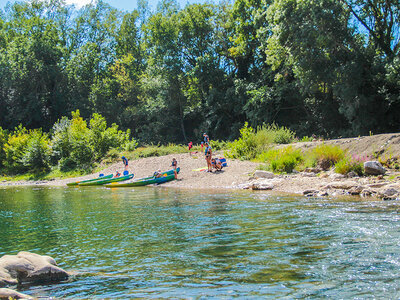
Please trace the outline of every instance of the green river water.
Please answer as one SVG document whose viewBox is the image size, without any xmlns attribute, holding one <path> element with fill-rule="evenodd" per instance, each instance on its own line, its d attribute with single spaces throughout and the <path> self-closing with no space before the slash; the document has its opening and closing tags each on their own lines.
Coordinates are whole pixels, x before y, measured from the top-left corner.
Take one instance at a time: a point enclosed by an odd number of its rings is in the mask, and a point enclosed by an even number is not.
<svg viewBox="0 0 400 300">
<path fill-rule="evenodd" d="M 236 297 L 248 299 L 271 298 L 400 298 L 400 203 L 358 199 L 334 199 L 279 196 L 262 193 L 226 191 L 213 192 L 155 188 L 116 189 L 112 190 L 101 187 L 76 188 L 50 187 L 0 187 L 0 255 L 29 251 L 55 258 L 60 267 L 75 274 L 70 280 L 55 285 L 14 287 L 18 291 L 38 297 L 71 298 L 163 298 L 228 299 Z"/>
</svg>

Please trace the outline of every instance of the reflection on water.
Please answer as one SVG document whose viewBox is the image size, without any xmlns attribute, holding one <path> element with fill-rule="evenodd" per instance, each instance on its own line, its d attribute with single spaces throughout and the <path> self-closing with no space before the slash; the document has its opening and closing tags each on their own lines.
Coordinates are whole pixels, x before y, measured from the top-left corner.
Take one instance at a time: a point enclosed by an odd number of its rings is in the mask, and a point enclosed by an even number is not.
<svg viewBox="0 0 400 300">
<path fill-rule="evenodd" d="M 261 193 L 241 192 L 208 193 L 158 188 L 144 188 L 111 190 L 103 188 L 49 188 L 15 187 L 0 189 L 0 255 L 13 254 L 22 250 L 53 256 L 62 268 L 75 271 L 78 275 L 71 280 L 54 286 L 20 287 L 20 291 L 40 297 L 45 296 L 68 298 L 118 298 L 141 297 L 150 298 L 229 297 L 308 297 L 363 298 L 368 296 L 397 298 L 400 294 L 398 279 L 400 272 L 399 245 L 400 241 L 399 214 L 400 206 L 395 202 L 366 201 L 359 199 L 331 199 L 280 197 Z"/>
</svg>

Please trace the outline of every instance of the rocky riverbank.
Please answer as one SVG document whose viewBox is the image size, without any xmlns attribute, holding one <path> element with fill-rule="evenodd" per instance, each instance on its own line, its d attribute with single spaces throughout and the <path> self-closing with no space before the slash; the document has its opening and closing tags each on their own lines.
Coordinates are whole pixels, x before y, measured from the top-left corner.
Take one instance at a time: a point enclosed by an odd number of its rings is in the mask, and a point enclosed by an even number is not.
<svg viewBox="0 0 400 300">
<path fill-rule="evenodd" d="M 181 169 L 178 181 L 173 181 L 162 185 L 168 187 L 195 189 L 238 189 L 269 190 L 281 193 L 299 194 L 308 196 L 347 195 L 374 196 L 383 199 L 396 199 L 400 197 L 400 172 L 393 169 L 386 169 L 384 174 L 359 177 L 353 173 L 346 176 L 335 173 L 333 170 L 325 171 L 318 169 L 309 169 L 304 172 L 296 172 L 292 174 L 279 175 L 255 172 L 259 164 L 254 162 L 235 160 L 228 160 L 228 167 L 221 172 L 210 173 L 202 171 L 196 171 L 196 169 L 207 166 L 202 153 L 181 154 L 144 158 L 129 162 L 130 171 L 134 173 L 136 178 L 151 176 L 157 169 L 165 170 L 170 169 L 172 158 L 176 158 Z M 324 141 L 324 143 L 336 145 L 347 151 L 351 155 L 367 157 L 372 158 L 378 156 L 395 161 L 400 157 L 400 134 L 386 134 L 382 135 Z M 33 184 L 40 185 L 63 186 L 72 181 L 89 179 L 99 176 L 98 173 L 78 178 L 43 182 L 3 182 L 2 185 L 29 185 Z M 123 168 L 122 161 L 109 166 L 101 172 L 105 174 L 115 173 L 116 169 L 122 173 Z M 309 149 L 322 143 L 320 140 L 315 142 L 295 143 L 294 146 L 303 150 Z M 223 156 L 222 151 L 215 156 Z"/>
</svg>

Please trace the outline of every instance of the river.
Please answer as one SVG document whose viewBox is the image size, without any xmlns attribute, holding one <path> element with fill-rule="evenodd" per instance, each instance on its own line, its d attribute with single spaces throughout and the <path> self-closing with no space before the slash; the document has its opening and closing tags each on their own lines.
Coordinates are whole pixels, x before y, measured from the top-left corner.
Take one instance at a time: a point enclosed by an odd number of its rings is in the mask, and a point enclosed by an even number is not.
<svg viewBox="0 0 400 300">
<path fill-rule="evenodd" d="M 73 298 L 223 298 L 244 297 L 248 299 L 264 297 L 286 298 L 399 298 L 400 294 L 400 203 L 354 198 L 343 199 L 282 196 L 244 191 L 193 191 L 161 188 L 111 189 L 100 187 L 77 188 L 47 187 L 2 187 L 0 191 L 0 255 L 29 251 L 55 258 L 60 267 L 75 274 L 69 281 L 53 285 L 17 287 L 18 291 L 38 297 Z"/>
</svg>

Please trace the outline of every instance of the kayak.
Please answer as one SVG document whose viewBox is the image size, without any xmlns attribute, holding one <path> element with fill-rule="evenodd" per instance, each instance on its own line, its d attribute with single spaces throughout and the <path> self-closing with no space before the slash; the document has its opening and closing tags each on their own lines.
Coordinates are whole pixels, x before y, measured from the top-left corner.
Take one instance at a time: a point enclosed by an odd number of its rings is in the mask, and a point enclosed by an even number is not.
<svg viewBox="0 0 400 300">
<path fill-rule="evenodd" d="M 91 186 L 108 184 L 109 183 L 123 181 L 131 179 L 134 177 L 134 174 L 130 174 L 124 176 L 109 178 L 110 179 L 99 180 L 91 182 L 83 183 L 79 183 L 79 186 Z"/>
<path fill-rule="evenodd" d="M 171 175 L 164 176 L 156 178 L 155 179 L 155 183 L 158 184 L 164 183 L 170 181 L 174 180 L 175 179 L 175 175 L 173 174 Z"/>
<path fill-rule="evenodd" d="M 79 181 L 68 183 L 67 182 L 67 186 L 75 186 L 80 184 L 81 183 L 93 182 L 96 181 L 101 180 L 108 179 L 113 177 L 113 174 L 110 174 L 110 175 L 98 177 L 97 178 L 81 181 Z"/>
<path fill-rule="evenodd" d="M 111 183 L 104 186 L 111 188 L 122 187 L 124 187 L 145 186 L 151 184 L 160 183 L 156 181 L 158 180 L 157 179 L 166 177 L 171 175 L 175 178 L 174 174 L 174 170 L 173 169 L 162 173 L 162 177 L 157 178 L 153 176 L 137 179 L 136 180 L 132 182 L 122 183 Z M 178 166 L 177 171 L 178 174 L 180 170 Z"/>
</svg>

